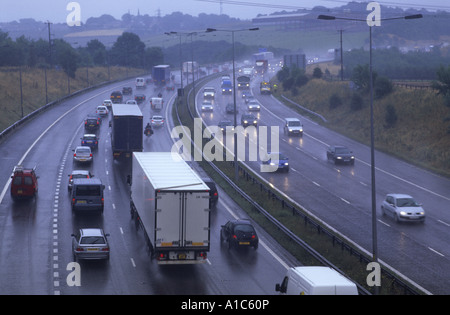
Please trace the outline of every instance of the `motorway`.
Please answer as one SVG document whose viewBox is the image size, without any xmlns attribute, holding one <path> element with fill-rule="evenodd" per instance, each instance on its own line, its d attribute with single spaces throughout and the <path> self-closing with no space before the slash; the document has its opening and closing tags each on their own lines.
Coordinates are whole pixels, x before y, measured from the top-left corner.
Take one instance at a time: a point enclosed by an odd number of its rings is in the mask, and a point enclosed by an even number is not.
<svg viewBox="0 0 450 315">
<path fill-rule="evenodd" d="M 100 138 L 99 148 L 94 153 L 94 161 L 91 166 L 75 167 L 88 169 L 105 184 L 105 210 L 103 215 L 82 216 L 72 214 L 67 186 L 68 176 L 74 168 L 71 151 L 79 144 L 83 131 L 83 121 L 87 114 L 92 113 L 113 90 L 121 90 L 123 86 L 133 86 L 134 82 L 128 81 L 93 90 L 64 102 L 23 125 L 0 144 L 0 294 L 80 295 L 107 294 L 159 294 L 202 295 L 268 295 L 275 294 L 275 283 L 280 283 L 288 267 L 301 264 L 285 251 L 261 229 L 257 227 L 261 246 L 256 250 L 232 250 L 220 245 L 219 234 L 220 226 L 232 218 L 247 217 L 238 206 L 219 188 L 219 203 L 212 213 L 211 226 L 211 249 L 206 263 L 199 265 L 159 266 L 148 256 L 142 230 L 137 230 L 129 212 L 129 189 L 125 179 L 130 172 L 130 163 L 126 161 L 114 161 L 112 157 L 108 118 L 104 118 L 98 134 Z M 100 227 L 110 234 L 111 259 L 106 262 L 80 262 L 80 273 L 75 275 L 72 263 L 71 234 L 83 227 Z M 37 166 L 39 181 L 38 198 L 14 203 L 9 194 L 10 178 L 13 169 L 18 163 L 28 167 Z M 169 133 L 170 127 L 164 127 L 156 130 L 153 136 L 144 139 L 144 151 L 169 151 L 173 143 Z M 146 123 L 150 116 L 149 102 L 140 105 Z M 174 100 L 174 93 L 164 91 L 163 96 L 167 104 Z M 157 93 L 149 86 L 145 92 L 147 99 Z M 167 105 L 164 115 L 170 117 Z"/>
<path fill-rule="evenodd" d="M 254 112 L 258 119 L 258 126 L 280 126 L 280 151 L 289 157 L 290 173 L 260 173 L 260 161 L 243 161 L 259 175 L 308 211 L 368 252 L 372 251 L 371 179 L 370 164 L 370 148 L 321 126 L 280 103 L 272 96 L 260 95 L 259 90 L 260 77 L 252 80 L 252 93 L 262 105 L 260 112 Z M 450 180 L 416 167 L 385 154 L 375 152 L 378 247 L 379 259 L 423 288 L 433 294 L 450 294 L 450 247 L 448 243 L 450 236 Z M 380 206 L 387 193 L 404 193 L 412 195 L 418 202 L 423 204 L 427 217 L 425 223 L 398 224 L 388 217 L 382 215 Z M 214 86 L 218 92 L 213 113 L 203 112 L 197 108 L 206 125 L 215 126 L 223 119 L 233 120 L 233 114 L 226 114 L 225 105 L 233 102 L 232 96 L 220 94 L 220 78 L 207 86 Z M 329 145 L 345 145 L 353 151 L 356 157 L 355 166 L 335 165 L 327 160 L 326 150 Z M 304 137 L 290 137 L 283 134 L 283 118 L 295 117 L 300 119 L 304 127 Z M 238 124 L 240 124 L 240 115 L 248 111 L 239 91 L 237 95 L 238 117 Z M 199 96 L 198 103 L 202 103 Z"/>
<path fill-rule="evenodd" d="M 94 152 L 94 163 L 88 169 L 105 184 L 105 210 L 102 216 L 72 216 L 67 188 L 67 175 L 73 170 L 72 149 L 78 144 L 83 133 L 82 120 L 115 90 L 134 83 L 128 81 L 94 90 L 66 101 L 25 124 L 0 144 L 0 294 L 59 294 L 63 295 L 114 294 L 239 294 L 275 294 L 274 285 L 282 280 L 287 267 L 300 265 L 261 229 L 257 229 L 262 241 L 257 251 L 229 250 L 219 245 L 219 226 L 234 217 L 246 217 L 241 209 L 221 190 L 219 204 L 212 214 L 211 247 L 207 263 L 193 266 L 158 266 L 148 256 L 142 231 L 137 231 L 129 213 L 129 190 L 125 178 L 130 172 L 129 162 L 112 160 L 108 121 L 105 117 L 99 132 L 100 142 L 98 151 Z M 258 78 L 252 82 L 253 93 L 263 106 L 258 116 L 260 125 L 281 127 L 283 117 L 299 117 L 303 123 L 305 132 L 303 138 L 290 137 L 280 134 L 280 150 L 290 158 L 290 173 L 260 173 L 260 175 L 302 206 L 367 251 L 371 252 L 370 148 L 329 130 L 287 108 L 270 96 L 260 96 L 257 90 Z M 376 159 L 378 243 L 380 259 L 431 293 L 450 294 L 450 249 L 448 245 L 450 222 L 449 180 L 413 166 L 377 151 Z M 81 286 L 71 286 L 67 279 L 72 273 L 71 235 L 77 228 L 100 226 L 110 235 L 111 259 L 107 262 L 81 262 Z M 392 192 L 409 193 L 424 205 L 428 220 L 423 224 L 399 224 L 382 215 L 379 207 L 385 195 Z M 36 166 L 39 179 L 39 193 L 36 200 L 13 202 L 9 194 L 9 181 L 12 170 L 19 163 L 28 166 Z M 325 151 L 328 144 L 343 144 L 352 149 L 356 156 L 355 166 L 335 165 L 327 161 Z M 144 139 L 144 151 L 169 151 L 173 143 L 167 126 L 156 130 L 152 137 Z M 214 112 L 201 114 L 207 124 L 214 125 L 225 116 L 232 121 L 232 115 L 225 113 L 224 107 L 233 97 L 218 95 Z M 150 117 L 149 103 L 145 102 L 141 107 L 145 123 Z M 163 96 L 168 104 L 174 99 L 174 93 L 165 91 Z M 259 161 L 245 163 L 259 172 Z M 150 86 L 145 92 L 148 98 L 157 93 Z M 245 106 L 239 97 L 240 114 L 245 111 Z M 169 107 L 165 107 L 164 117 L 170 118 Z M 219 80 L 211 83 L 219 88 Z"/>
</svg>

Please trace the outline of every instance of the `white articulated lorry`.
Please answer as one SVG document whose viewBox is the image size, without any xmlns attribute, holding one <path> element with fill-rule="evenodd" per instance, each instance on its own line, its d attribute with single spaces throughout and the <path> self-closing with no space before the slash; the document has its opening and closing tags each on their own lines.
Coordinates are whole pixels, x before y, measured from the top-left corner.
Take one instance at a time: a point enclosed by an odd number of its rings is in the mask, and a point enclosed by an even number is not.
<svg viewBox="0 0 450 315">
<path fill-rule="evenodd" d="M 153 257 L 156 258 L 158 264 L 196 264 L 205 262 L 210 246 L 210 227 L 209 188 L 198 175 L 178 154 L 169 152 L 134 152 L 132 163 L 131 192 L 131 215 L 144 230 L 145 237 Z"/>
</svg>

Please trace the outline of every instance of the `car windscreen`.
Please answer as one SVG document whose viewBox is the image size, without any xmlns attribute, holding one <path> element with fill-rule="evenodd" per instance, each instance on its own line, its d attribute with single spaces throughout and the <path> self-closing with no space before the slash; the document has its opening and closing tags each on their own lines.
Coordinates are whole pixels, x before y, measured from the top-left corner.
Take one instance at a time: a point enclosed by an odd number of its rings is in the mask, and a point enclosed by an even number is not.
<svg viewBox="0 0 450 315">
<path fill-rule="evenodd" d="M 416 201 L 410 198 L 401 198 L 397 199 L 397 206 L 400 207 L 418 207 L 419 205 Z"/>
<path fill-rule="evenodd" d="M 291 121 L 287 124 L 290 126 L 300 126 L 301 125 L 299 121 Z"/>
<path fill-rule="evenodd" d="M 336 153 L 339 154 L 349 154 L 350 152 L 350 150 L 346 148 L 336 148 Z"/>
<path fill-rule="evenodd" d="M 101 189 L 100 185 L 78 185 L 76 188 L 76 195 L 79 196 L 101 196 Z"/>
</svg>

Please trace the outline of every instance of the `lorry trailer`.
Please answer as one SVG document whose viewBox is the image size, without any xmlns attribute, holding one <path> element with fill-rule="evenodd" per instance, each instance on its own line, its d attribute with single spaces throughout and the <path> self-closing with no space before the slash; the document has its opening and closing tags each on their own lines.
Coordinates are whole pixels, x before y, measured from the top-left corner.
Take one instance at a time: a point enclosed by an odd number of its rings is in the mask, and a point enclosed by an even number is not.
<svg viewBox="0 0 450 315">
<path fill-rule="evenodd" d="M 170 152 L 134 152 L 132 161 L 131 190 L 130 210 L 131 216 L 135 221 L 137 226 L 143 228 L 146 241 L 152 255 L 160 265 L 175 264 L 197 264 L 206 262 L 207 254 L 210 248 L 210 188 L 182 158 L 179 154 Z"/>
<path fill-rule="evenodd" d="M 143 115 L 138 105 L 128 104 L 113 104 L 112 107 L 111 134 L 111 142 L 114 159 L 123 156 L 128 158 L 131 157 L 131 153 L 136 151 L 141 153 L 143 150 Z"/>
</svg>

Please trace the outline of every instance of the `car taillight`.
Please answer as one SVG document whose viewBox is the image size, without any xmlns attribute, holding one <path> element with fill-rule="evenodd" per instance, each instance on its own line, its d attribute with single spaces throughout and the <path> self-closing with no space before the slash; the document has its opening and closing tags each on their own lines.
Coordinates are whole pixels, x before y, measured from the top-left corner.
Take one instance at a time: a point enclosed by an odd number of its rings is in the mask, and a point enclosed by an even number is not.
<svg viewBox="0 0 450 315">
<path fill-rule="evenodd" d="M 74 153 L 74 157 L 76 157 L 76 153 Z"/>
<path fill-rule="evenodd" d="M 254 239 L 256 238 L 256 235 L 253 234 L 251 238 Z"/>
<path fill-rule="evenodd" d="M 77 247 L 75 250 L 75 251 L 80 252 L 84 251 L 85 250 L 81 247 Z"/>
<path fill-rule="evenodd" d="M 161 253 L 160 253 L 157 258 L 159 260 L 166 260 L 167 258 L 167 254 Z"/>
<path fill-rule="evenodd" d="M 102 205 L 104 204 L 104 198 L 101 199 Z"/>
<path fill-rule="evenodd" d="M 237 236 L 235 235 L 231 236 L 234 238 L 232 239 L 237 239 Z"/>
<path fill-rule="evenodd" d="M 91 152 L 90 157 L 92 157 L 93 156 Z"/>
<path fill-rule="evenodd" d="M 109 251 L 109 247 L 105 247 L 104 249 L 103 247 L 101 251 Z"/>
</svg>

